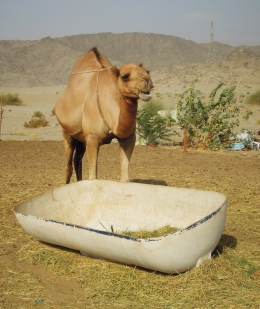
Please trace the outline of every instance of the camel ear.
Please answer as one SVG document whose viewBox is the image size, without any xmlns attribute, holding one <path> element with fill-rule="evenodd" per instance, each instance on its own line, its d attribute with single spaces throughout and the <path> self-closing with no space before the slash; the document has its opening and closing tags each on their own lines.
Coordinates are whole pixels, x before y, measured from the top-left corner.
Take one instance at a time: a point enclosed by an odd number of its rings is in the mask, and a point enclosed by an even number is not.
<svg viewBox="0 0 260 309">
<path fill-rule="evenodd" d="M 116 68 L 118 67 L 112 66 L 108 68 L 109 72 L 117 77 L 119 77 L 119 70 Z"/>
<path fill-rule="evenodd" d="M 141 64 L 140 62 L 139 67 L 143 67 L 142 62 Z"/>
</svg>

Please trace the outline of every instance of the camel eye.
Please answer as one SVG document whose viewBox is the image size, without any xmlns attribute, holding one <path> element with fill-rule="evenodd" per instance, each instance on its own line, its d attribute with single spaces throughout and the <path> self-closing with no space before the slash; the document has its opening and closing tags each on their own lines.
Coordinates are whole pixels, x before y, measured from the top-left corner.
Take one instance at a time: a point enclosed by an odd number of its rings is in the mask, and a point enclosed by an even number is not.
<svg viewBox="0 0 260 309">
<path fill-rule="evenodd" d="M 124 74 L 126 75 L 122 75 L 121 77 L 124 82 L 127 82 L 129 79 L 129 75 L 131 74 Z"/>
</svg>

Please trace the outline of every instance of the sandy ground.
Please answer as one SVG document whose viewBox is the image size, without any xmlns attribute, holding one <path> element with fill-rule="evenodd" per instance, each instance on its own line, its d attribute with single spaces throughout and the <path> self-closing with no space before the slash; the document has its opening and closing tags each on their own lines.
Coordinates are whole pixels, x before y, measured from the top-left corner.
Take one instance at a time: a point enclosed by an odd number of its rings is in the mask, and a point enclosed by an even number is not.
<svg viewBox="0 0 260 309">
<path fill-rule="evenodd" d="M 52 115 L 52 111 L 59 93 L 66 87 L 64 86 L 55 86 L 53 87 L 43 87 L 21 88 L 0 88 L 0 91 L 6 93 L 18 93 L 20 98 L 23 100 L 23 106 L 3 106 L 4 111 L 3 116 L 1 132 L 1 140 L 15 140 L 19 141 L 32 140 L 63 140 L 61 129 L 55 116 Z M 33 129 L 24 127 L 24 123 L 30 121 L 32 116 L 37 111 L 41 111 L 44 115 L 49 124 L 48 126 L 41 128 Z"/>
</svg>

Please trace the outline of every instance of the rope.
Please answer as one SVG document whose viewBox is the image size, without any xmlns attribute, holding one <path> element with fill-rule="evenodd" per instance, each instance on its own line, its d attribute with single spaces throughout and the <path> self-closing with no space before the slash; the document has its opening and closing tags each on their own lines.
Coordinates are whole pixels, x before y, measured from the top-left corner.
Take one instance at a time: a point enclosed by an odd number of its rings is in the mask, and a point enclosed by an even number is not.
<svg viewBox="0 0 260 309">
<path fill-rule="evenodd" d="M 96 92 L 97 98 L 97 103 L 99 111 L 104 123 L 108 129 L 109 131 L 109 133 L 113 133 L 105 119 L 105 118 L 100 106 L 99 97 L 98 87 L 99 75 L 100 70 L 99 69 L 97 76 Z M 103 70 L 105 69 L 100 69 Z"/>
<path fill-rule="evenodd" d="M 88 71 L 84 71 L 74 72 L 70 74 L 72 75 L 79 74 L 88 73 L 97 72 L 109 69 L 107 68 L 101 68 L 103 69 L 95 70 Z"/>
<path fill-rule="evenodd" d="M 97 76 L 96 90 L 97 102 L 98 109 L 100 114 L 102 118 L 104 123 L 108 129 L 109 130 L 109 134 L 113 133 L 105 119 L 104 115 L 101 109 L 99 99 L 98 85 L 99 77 L 99 72 L 102 71 L 109 69 L 107 68 L 101 68 L 103 69 L 95 70 L 87 71 L 83 71 L 71 73 L 71 75 L 87 73 L 91 73 L 96 72 L 98 73 Z"/>
</svg>

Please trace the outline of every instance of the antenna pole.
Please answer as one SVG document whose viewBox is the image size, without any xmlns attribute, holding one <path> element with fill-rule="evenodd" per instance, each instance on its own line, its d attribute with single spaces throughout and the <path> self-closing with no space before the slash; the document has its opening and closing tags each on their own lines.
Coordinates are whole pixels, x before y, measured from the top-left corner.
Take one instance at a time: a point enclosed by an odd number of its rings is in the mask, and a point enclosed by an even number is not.
<svg viewBox="0 0 260 309">
<path fill-rule="evenodd" d="M 207 62 L 208 64 L 210 61 L 214 61 L 216 60 L 215 57 L 215 52 L 213 44 L 214 44 L 214 27 L 213 22 L 211 22 L 211 26 L 210 39 L 209 48 Z"/>
</svg>

